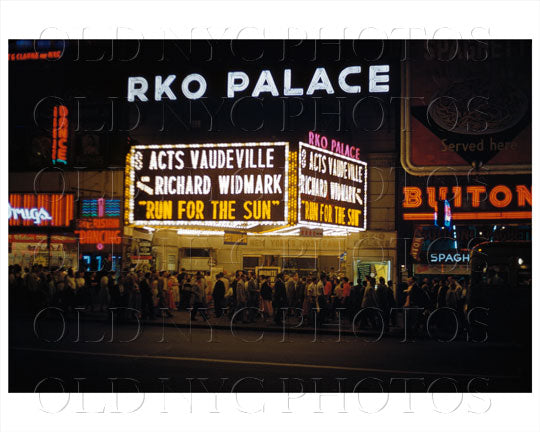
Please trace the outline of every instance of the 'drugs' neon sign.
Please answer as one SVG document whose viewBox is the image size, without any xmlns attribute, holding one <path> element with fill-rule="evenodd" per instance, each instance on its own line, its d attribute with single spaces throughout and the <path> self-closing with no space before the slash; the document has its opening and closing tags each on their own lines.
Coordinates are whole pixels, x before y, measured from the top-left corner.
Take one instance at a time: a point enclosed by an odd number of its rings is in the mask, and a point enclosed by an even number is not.
<svg viewBox="0 0 540 432">
<path fill-rule="evenodd" d="M 9 226 L 25 226 L 29 227 L 34 226 L 69 227 L 73 219 L 74 194 L 24 194 L 16 193 L 9 195 L 8 214 Z"/>
<path fill-rule="evenodd" d="M 30 208 L 32 209 L 24 208 L 13 208 L 8 202 L 8 217 L 11 221 L 11 219 L 18 220 L 19 218 L 24 221 L 31 220 L 37 225 L 40 225 L 42 221 L 48 221 L 52 220 L 52 218 L 45 208 Z"/>
</svg>

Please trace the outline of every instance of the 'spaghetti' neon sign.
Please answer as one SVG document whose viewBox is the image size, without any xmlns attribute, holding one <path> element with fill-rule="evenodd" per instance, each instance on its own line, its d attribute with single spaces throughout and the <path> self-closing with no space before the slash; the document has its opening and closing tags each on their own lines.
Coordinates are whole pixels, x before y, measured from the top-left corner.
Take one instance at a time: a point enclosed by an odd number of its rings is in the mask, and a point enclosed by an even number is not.
<svg viewBox="0 0 540 432">
<path fill-rule="evenodd" d="M 8 202 L 8 220 L 14 218 L 12 219 L 18 220 L 19 216 L 23 220 L 33 220 L 36 225 L 40 225 L 42 221 L 52 220 L 51 216 L 46 209 L 42 208 L 30 208 L 32 209 L 24 208 L 13 208 Z"/>
</svg>

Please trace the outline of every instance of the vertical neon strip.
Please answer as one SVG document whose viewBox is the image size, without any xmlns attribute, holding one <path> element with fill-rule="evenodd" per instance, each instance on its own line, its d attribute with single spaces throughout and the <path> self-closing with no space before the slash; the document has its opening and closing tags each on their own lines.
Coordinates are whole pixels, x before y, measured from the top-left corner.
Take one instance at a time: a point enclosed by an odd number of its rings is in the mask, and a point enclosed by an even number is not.
<svg viewBox="0 0 540 432">
<path fill-rule="evenodd" d="M 104 215 L 104 199 L 102 198 L 100 198 L 97 200 L 98 204 L 98 217 L 103 217 Z"/>
<path fill-rule="evenodd" d="M 71 224 L 71 223 L 73 219 L 73 215 L 74 199 L 73 195 L 69 195 L 69 220 L 67 221 L 68 225 Z"/>
<path fill-rule="evenodd" d="M 54 165 L 56 161 L 57 149 L 57 138 L 58 134 L 57 130 L 58 122 L 58 108 L 56 105 L 53 109 L 53 121 L 52 142 L 52 161 Z"/>
</svg>

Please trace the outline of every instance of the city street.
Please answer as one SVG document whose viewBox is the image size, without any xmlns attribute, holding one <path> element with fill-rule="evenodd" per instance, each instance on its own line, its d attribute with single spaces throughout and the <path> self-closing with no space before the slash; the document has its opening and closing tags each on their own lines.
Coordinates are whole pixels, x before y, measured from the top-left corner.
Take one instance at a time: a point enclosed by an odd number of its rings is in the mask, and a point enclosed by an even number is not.
<svg viewBox="0 0 540 432">
<path fill-rule="evenodd" d="M 424 339 L 402 342 L 402 337 L 388 336 L 377 342 L 367 342 L 376 339 L 367 335 L 345 336 L 289 332 L 285 337 L 278 331 L 194 329 L 143 325 L 138 335 L 136 324 L 117 325 L 111 333 L 111 323 L 81 322 L 78 330 L 76 321 L 67 321 L 64 334 L 61 320 L 40 321 L 35 336 L 32 319 L 21 321 L 11 327 L 9 389 L 13 392 L 107 392 L 112 390 L 120 392 L 360 392 L 521 392 L 531 391 L 530 353 L 515 345 L 500 342 L 482 343 L 459 341 L 445 343 Z"/>
</svg>

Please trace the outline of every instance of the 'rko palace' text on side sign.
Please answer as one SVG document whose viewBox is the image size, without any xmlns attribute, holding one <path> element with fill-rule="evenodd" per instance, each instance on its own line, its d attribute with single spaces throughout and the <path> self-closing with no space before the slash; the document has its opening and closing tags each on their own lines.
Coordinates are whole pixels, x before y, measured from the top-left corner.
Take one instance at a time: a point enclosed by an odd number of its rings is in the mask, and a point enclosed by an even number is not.
<svg viewBox="0 0 540 432">
<path fill-rule="evenodd" d="M 286 225 L 288 213 L 288 160 L 289 144 L 284 142 L 264 143 L 189 144 L 133 146 L 128 156 L 128 172 L 127 185 L 129 223 L 149 225 L 198 225 L 212 227 L 251 227 L 259 225 Z"/>
<path fill-rule="evenodd" d="M 354 230 L 365 230 L 367 221 L 366 206 L 367 184 L 367 163 L 359 160 L 359 148 L 326 137 L 313 132 L 309 132 L 309 143 L 299 143 L 298 222 L 310 226 L 324 227 L 339 226 Z"/>
</svg>

